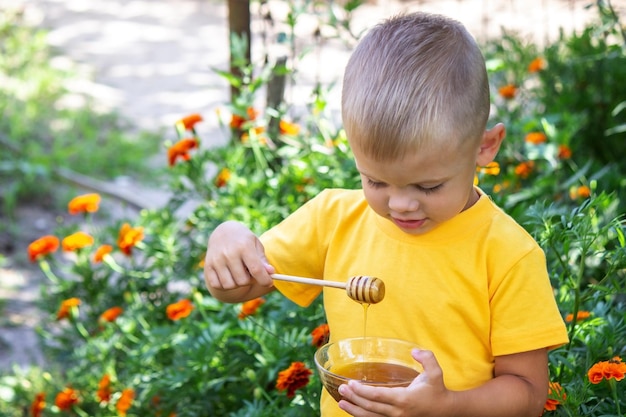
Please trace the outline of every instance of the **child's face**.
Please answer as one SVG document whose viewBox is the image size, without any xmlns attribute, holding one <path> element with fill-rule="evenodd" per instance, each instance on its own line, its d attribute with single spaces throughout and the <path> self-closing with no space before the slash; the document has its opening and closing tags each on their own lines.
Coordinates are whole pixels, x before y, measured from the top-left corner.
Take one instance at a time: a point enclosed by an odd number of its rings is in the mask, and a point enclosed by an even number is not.
<svg viewBox="0 0 626 417">
<path fill-rule="evenodd" d="M 388 162 L 379 162 L 367 157 L 357 147 L 353 147 L 357 168 L 361 174 L 362 183 L 365 196 L 369 204 L 376 213 L 392 222 L 403 231 L 409 234 L 418 235 L 431 230 L 473 205 L 478 200 L 478 195 L 473 186 L 477 160 L 478 148 L 475 153 L 467 149 L 437 150 L 425 149 L 405 156 L 401 159 Z"/>
</svg>

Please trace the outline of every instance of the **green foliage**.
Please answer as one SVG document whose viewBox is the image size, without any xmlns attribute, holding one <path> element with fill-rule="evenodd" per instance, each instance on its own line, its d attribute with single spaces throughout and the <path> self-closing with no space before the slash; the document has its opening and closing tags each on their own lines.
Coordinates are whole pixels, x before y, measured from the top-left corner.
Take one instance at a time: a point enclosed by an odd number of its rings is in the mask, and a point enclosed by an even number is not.
<svg viewBox="0 0 626 417">
<path fill-rule="evenodd" d="M 1 208 L 9 218 L 20 200 L 54 196 L 55 185 L 59 180 L 56 174 L 58 167 L 64 166 L 81 173 L 100 178 L 111 178 L 120 174 L 140 176 L 144 168 L 143 164 L 137 164 L 137 155 L 147 156 L 155 153 L 159 145 L 156 135 L 144 133 L 130 135 L 131 126 L 119 116 L 111 113 L 98 113 L 89 98 L 69 93 L 66 88 L 67 82 L 79 78 L 68 70 L 60 70 L 54 63 L 52 52 L 46 43 L 46 32 L 26 26 L 19 12 L 5 10 L 0 13 L 0 114 L 0 144 L 3 150 L 0 154 Z M 143 179 L 148 178 L 143 171 Z"/>
<path fill-rule="evenodd" d="M 198 143 L 186 148 L 167 142 L 173 162 L 169 169 L 172 197 L 167 206 L 104 226 L 94 227 L 94 214 L 85 214 L 84 222 L 49 232 L 62 239 L 81 229 L 94 237 L 94 243 L 62 254 L 53 253 L 39 258 L 39 265 L 48 279 L 41 298 L 50 319 L 40 331 L 51 365 L 49 370 L 16 371 L 0 378 L 0 415 L 15 416 L 26 414 L 37 393 L 43 393 L 47 404 L 43 416 L 63 413 L 55 403 L 56 395 L 68 386 L 78 391 L 79 402 L 70 408 L 79 416 L 114 415 L 123 389 L 130 388 L 136 394 L 127 415 L 311 416 L 319 415 L 320 382 L 314 369 L 311 331 L 325 321 L 320 301 L 302 310 L 274 292 L 254 307 L 222 304 L 206 293 L 200 265 L 205 252 L 207 236 L 216 225 L 228 219 L 239 219 L 260 234 L 326 187 L 357 188 L 360 184 L 342 128 L 330 123 L 324 88 L 315 88 L 308 116 L 295 122 L 289 118 L 288 109 L 254 109 L 255 99 L 272 74 L 271 67 L 249 65 L 236 80 L 229 74 L 221 74 L 242 92 L 223 114 L 223 128 L 231 133 L 231 140 L 221 148 L 206 149 L 192 127 L 177 127 L 179 139 L 193 137 Z M 545 415 L 622 416 L 626 403 L 625 383 L 611 378 L 593 384 L 586 374 L 595 363 L 626 355 L 626 239 L 624 235 L 623 200 L 614 187 L 622 182 L 620 162 L 609 164 L 590 155 L 587 141 L 579 138 L 591 115 L 568 105 L 566 98 L 574 100 L 573 91 L 558 98 L 546 95 L 544 80 L 568 78 L 570 71 L 554 62 L 550 51 L 561 51 L 560 62 L 579 63 L 578 49 L 566 49 L 571 39 L 565 38 L 541 51 L 507 33 L 502 44 L 485 46 L 494 92 L 507 83 L 517 86 L 516 94 L 506 99 L 494 93 L 493 122 L 505 121 L 509 134 L 494 166 L 478 168 L 478 184 L 530 232 L 544 248 L 555 294 L 569 330 L 570 343 L 550 352 L 550 380 L 561 385 L 567 397 L 555 396 L 554 410 Z M 301 362 L 314 371 L 308 384 L 289 397 L 277 387 L 277 379 L 294 362 Z M 139 232 L 125 254 L 119 246 L 123 224 Z M 110 375 L 111 400 L 102 401 L 96 396 L 103 375 Z M 99 261 L 93 259 L 95 249 L 107 243 L 114 250 Z M 118 317 L 106 320 L 101 315 L 113 306 L 123 309 Z M 75 298 L 81 302 L 59 317 L 63 303 Z M 527 66 L 539 57 L 547 64 L 529 73 Z M 593 41 L 605 54 L 607 48 L 617 57 L 617 48 Z M 278 133 L 267 130 L 272 120 L 280 121 Z M 528 140 L 528 133 L 544 134 Z M 590 28 L 583 37 L 597 33 Z"/>
<path fill-rule="evenodd" d="M 626 85 L 622 82 L 626 77 L 626 33 L 610 2 L 597 1 L 595 5 L 600 18 L 598 22 L 585 28 L 582 33 L 565 34 L 561 32 L 560 38 L 540 51 L 535 45 L 527 45 L 514 35 L 505 33 L 502 42 L 490 44 L 486 47 L 491 78 L 497 88 L 510 84 L 517 88 L 514 99 L 505 99 L 496 94 L 496 118 L 506 122 L 509 132 L 503 154 L 509 163 L 519 163 L 526 159 L 551 166 L 546 169 L 536 170 L 529 178 L 534 183 L 545 180 L 536 174 L 541 171 L 549 176 L 555 174 L 562 175 L 559 182 L 548 178 L 546 184 L 571 186 L 582 182 L 588 185 L 593 181 L 598 192 L 617 192 L 622 211 L 626 211 L 626 146 L 626 116 L 624 100 L 626 96 Z M 531 131 L 544 132 L 550 140 L 544 145 L 537 147 L 524 144 L 524 137 Z M 559 146 L 566 146 L 574 151 L 569 159 L 558 161 Z M 541 69 L 529 73 L 529 66 L 536 57 L 545 62 Z M 553 170 L 558 164 L 571 165 L 565 171 Z M 567 189 L 552 189 L 555 199 Z M 540 194 L 540 187 L 532 187 L 536 194 L 525 196 L 531 199 Z M 591 177 L 584 176 L 593 173 Z"/>
</svg>

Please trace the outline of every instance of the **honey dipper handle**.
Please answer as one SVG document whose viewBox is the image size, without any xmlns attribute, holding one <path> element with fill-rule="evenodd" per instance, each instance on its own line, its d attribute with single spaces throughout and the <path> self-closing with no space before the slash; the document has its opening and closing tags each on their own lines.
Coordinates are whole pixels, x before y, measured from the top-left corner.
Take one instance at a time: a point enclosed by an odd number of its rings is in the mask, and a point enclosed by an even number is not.
<svg viewBox="0 0 626 417">
<path fill-rule="evenodd" d="M 327 281 L 328 280 L 309 278 L 279 274 L 272 274 L 271 277 L 276 280 L 287 281 L 291 282 L 307 284 L 321 286 L 325 286 L 337 288 L 345 289 L 347 284 L 343 282 Z"/>
</svg>

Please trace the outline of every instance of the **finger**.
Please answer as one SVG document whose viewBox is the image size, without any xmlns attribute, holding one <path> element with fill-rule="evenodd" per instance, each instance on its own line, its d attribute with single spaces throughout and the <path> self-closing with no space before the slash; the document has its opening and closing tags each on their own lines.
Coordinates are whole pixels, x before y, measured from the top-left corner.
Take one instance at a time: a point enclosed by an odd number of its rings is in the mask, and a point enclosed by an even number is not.
<svg viewBox="0 0 626 417">
<path fill-rule="evenodd" d="M 204 273 L 205 279 L 209 283 L 211 287 L 219 289 L 227 290 L 231 290 L 240 286 L 234 279 L 228 268 L 222 267 L 224 268 L 205 268 Z"/>
<path fill-rule="evenodd" d="M 391 410 L 391 406 L 394 396 L 394 388 L 386 388 L 371 386 L 359 383 L 360 382 L 352 380 L 347 383 L 339 387 L 339 392 L 346 401 L 345 408 L 340 407 L 351 414 L 358 410 L 358 416 L 381 415 L 388 415 Z"/>
</svg>

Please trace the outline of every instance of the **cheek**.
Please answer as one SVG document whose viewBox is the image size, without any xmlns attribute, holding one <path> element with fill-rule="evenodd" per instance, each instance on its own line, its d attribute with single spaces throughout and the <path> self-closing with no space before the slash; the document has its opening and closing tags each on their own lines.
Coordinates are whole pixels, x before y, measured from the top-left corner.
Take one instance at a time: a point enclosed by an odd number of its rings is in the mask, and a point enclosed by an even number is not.
<svg viewBox="0 0 626 417">
<path fill-rule="evenodd" d="M 387 204 L 387 200 L 386 195 L 383 191 L 369 187 L 364 187 L 363 189 L 365 197 L 369 204 L 375 211 L 380 212 L 381 210 L 386 211 Z"/>
</svg>

